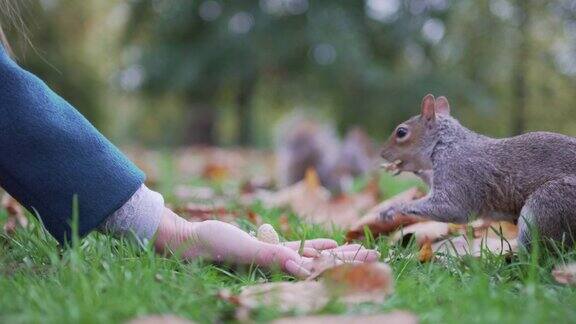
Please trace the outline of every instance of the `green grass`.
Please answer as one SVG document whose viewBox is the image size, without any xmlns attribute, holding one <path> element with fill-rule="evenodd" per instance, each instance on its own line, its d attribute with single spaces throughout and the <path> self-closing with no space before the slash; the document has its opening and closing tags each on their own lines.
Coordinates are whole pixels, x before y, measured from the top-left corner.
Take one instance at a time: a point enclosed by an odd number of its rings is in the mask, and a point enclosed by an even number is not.
<svg viewBox="0 0 576 324">
<path fill-rule="evenodd" d="M 217 293 L 222 287 L 237 291 L 240 287 L 266 280 L 292 280 L 281 274 L 248 267 L 233 268 L 201 262 L 183 263 L 176 259 L 156 256 L 151 249 L 141 249 L 134 243 L 112 239 L 96 233 L 66 249 L 62 249 L 33 222 L 31 229 L 18 231 L 14 237 L 0 237 L 0 323 L 107 323 L 122 322 L 137 316 L 149 314 L 176 314 L 199 322 L 210 323 L 234 320 L 234 307 L 218 298 Z M 378 248 L 382 253 L 382 258 L 392 265 L 396 279 L 395 294 L 382 304 L 374 305 L 368 304 L 347 308 L 336 303 L 330 305 L 321 313 L 377 313 L 400 309 L 415 312 L 424 323 L 506 323 L 510 322 L 533 323 L 563 323 L 576 321 L 576 288 L 555 284 L 550 274 L 553 265 L 576 259 L 576 252 L 566 252 L 559 256 L 541 255 L 521 255 L 510 260 L 495 255 L 487 255 L 480 259 L 461 258 L 424 264 L 417 262 L 414 246 L 390 246 L 384 238 L 365 240 L 368 246 Z M 312 238 L 329 235 L 342 243 L 344 234 L 341 230 L 331 234 L 315 226 L 300 223 L 292 214 L 289 218 L 294 230 L 288 239 Z M 267 222 L 277 225 L 280 212 L 254 206 Z M 273 309 L 262 309 L 254 314 L 256 321 L 265 321 L 281 316 Z M 400 183 L 397 188 L 389 178 L 385 183 L 391 192 L 398 191 L 407 185 Z M 242 226 L 250 230 L 250 222 L 242 222 Z"/>
</svg>

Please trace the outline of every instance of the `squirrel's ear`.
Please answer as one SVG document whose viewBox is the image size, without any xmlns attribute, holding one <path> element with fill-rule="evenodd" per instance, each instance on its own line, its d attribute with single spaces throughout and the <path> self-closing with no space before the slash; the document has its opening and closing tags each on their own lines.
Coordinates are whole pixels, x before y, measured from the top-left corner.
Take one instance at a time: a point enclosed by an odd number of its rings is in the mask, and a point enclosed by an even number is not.
<svg viewBox="0 0 576 324">
<path fill-rule="evenodd" d="M 434 120 L 435 118 L 435 100 L 433 95 L 432 94 L 428 94 L 423 98 L 421 106 L 421 116 L 425 118 L 427 120 Z"/>
<path fill-rule="evenodd" d="M 435 109 L 436 113 L 444 115 L 450 115 L 450 108 L 449 103 L 446 97 L 442 96 L 441 96 L 437 98 L 435 102 Z"/>
</svg>

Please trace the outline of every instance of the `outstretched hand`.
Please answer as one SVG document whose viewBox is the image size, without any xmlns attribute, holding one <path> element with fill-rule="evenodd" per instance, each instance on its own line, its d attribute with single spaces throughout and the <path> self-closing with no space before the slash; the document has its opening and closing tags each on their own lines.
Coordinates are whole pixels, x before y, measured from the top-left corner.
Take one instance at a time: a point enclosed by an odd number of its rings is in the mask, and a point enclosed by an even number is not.
<svg viewBox="0 0 576 324">
<path fill-rule="evenodd" d="M 227 262 L 239 264 L 254 264 L 269 268 L 278 268 L 291 275 L 302 278 L 309 277 L 313 258 L 322 255 L 332 256 L 336 263 L 359 262 L 374 262 L 378 260 L 380 254 L 374 250 L 368 250 L 357 244 L 338 246 L 334 240 L 326 239 L 317 239 L 305 241 L 302 250 L 302 255 L 298 254 L 301 245 L 301 241 L 286 242 L 279 244 L 271 244 L 260 241 L 232 224 L 213 220 L 193 223 L 183 219 L 166 208 L 159 228 L 155 244 L 157 251 L 164 253 L 170 251 L 179 253 L 184 258 L 190 260 L 200 257 L 217 262 Z"/>
</svg>

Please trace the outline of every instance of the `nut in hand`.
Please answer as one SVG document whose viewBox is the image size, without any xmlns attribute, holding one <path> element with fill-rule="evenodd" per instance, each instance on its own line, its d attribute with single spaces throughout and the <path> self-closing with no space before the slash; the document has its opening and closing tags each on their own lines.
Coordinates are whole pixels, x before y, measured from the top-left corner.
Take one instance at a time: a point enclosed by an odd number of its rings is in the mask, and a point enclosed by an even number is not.
<svg viewBox="0 0 576 324">
<path fill-rule="evenodd" d="M 257 239 L 263 242 L 271 244 L 279 244 L 280 242 L 279 237 L 272 225 L 268 224 L 263 224 L 258 228 L 257 233 Z"/>
</svg>

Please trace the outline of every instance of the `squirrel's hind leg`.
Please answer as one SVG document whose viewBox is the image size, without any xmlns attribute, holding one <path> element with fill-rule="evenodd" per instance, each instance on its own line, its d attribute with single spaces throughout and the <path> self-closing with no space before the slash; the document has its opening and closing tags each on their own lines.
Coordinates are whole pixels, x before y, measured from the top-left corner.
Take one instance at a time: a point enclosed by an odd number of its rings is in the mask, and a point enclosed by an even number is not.
<svg viewBox="0 0 576 324">
<path fill-rule="evenodd" d="M 543 185 L 528 197 L 523 208 L 522 208 L 518 222 L 519 230 L 519 242 L 524 248 L 529 248 L 535 233 L 531 231 L 536 229 L 540 241 L 554 244 L 558 247 L 573 247 L 576 240 L 576 177 L 568 177 L 557 180 L 551 181 Z"/>
</svg>

